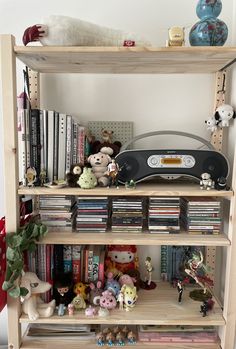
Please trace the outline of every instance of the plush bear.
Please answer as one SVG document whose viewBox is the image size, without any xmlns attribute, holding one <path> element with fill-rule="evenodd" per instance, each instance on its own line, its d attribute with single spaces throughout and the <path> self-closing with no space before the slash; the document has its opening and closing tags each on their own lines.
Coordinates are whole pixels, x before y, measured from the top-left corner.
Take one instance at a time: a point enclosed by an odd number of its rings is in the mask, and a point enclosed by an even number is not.
<svg viewBox="0 0 236 349">
<path fill-rule="evenodd" d="M 72 164 L 70 168 L 70 173 L 69 171 L 66 175 L 66 178 L 68 186 L 73 187 L 77 187 L 79 186 L 78 181 L 82 172 L 82 170 L 83 166 L 80 164 Z"/>
<path fill-rule="evenodd" d="M 232 117 L 234 119 L 236 118 L 236 114 L 231 105 L 226 104 L 222 104 L 217 108 L 214 116 L 216 121 L 216 124 L 222 127 L 228 127 L 229 125 L 229 121 Z"/>
<path fill-rule="evenodd" d="M 111 160 L 110 156 L 107 153 L 99 152 L 95 154 L 89 156 L 87 161 L 91 164 L 92 168 L 94 174 L 97 179 L 99 185 L 103 187 L 104 187 L 108 186 L 109 182 L 109 179 L 107 175 L 108 165 L 111 161 Z"/>
</svg>

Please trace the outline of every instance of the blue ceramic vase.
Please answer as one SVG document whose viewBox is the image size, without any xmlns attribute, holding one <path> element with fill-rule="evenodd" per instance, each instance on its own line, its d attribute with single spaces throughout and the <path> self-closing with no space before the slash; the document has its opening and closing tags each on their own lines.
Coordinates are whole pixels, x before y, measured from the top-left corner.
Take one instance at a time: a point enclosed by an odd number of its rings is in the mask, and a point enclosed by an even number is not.
<svg viewBox="0 0 236 349">
<path fill-rule="evenodd" d="M 197 16 L 201 19 L 191 28 L 189 36 L 190 45 L 195 46 L 223 46 L 227 39 L 228 33 L 228 29 L 225 23 L 217 18 L 221 12 L 222 6 L 221 0 L 199 0 L 196 10 Z"/>
</svg>

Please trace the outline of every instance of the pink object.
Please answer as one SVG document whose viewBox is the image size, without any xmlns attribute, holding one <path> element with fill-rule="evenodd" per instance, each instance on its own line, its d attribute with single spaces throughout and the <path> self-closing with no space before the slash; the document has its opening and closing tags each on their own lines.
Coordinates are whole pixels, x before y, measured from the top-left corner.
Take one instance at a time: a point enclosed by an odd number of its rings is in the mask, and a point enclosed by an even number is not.
<svg viewBox="0 0 236 349">
<path fill-rule="evenodd" d="M 97 314 L 96 308 L 91 306 L 89 306 L 89 307 L 85 309 L 85 315 L 88 316 L 93 316 Z"/>
<path fill-rule="evenodd" d="M 68 314 L 71 316 L 75 315 L 74 314 L 74 305 L 70 303 L 69 305 L 68 303 Z"/>
<path fill-rule="evenodd" d="M 100 306 L 107 309 L 113 309 L 115 308 L 117 303 L 116 300 L 116 299 L 110 291 L 107 290 L 103 292 L 102 295 L 100 299 Z"/>
<path fill-rule="evenodd" d="M 133 287 L 134 285 L 134 281 L 135 283 L 136 279 L 131 277 L 127 274 L 123 274 L 119 279 L 119 283 L 121 287 L 122 286 L 125 284 Z"/>
<path fill-rule="evenodd" d="M 135 41 L 129 40 L 125 40 L 123 46 L 126 47 L 134 47 L 135 45 Z"/>
</svg>

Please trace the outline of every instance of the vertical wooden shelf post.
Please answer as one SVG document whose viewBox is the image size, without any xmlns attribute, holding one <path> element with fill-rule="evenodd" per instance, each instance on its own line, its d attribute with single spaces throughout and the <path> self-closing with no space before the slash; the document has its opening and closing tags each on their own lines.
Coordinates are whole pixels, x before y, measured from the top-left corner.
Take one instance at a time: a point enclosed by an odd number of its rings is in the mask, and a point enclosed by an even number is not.
<svg viewBox="0 0 236 349">
<path fill-rule="evenodd" d="M 6 228 L 7 233 L 16 231 L 19 223 L 19 200 L 17 192 L 19 180 L 18 179 L 18 167 L 17 134 L 17 121 L 16 88 L 16 59 L 14 51 L 14 38 L 10 35 L 1 35 L 0 42 L 1 66 L 2 110 L 3 118 L 4 140 L 4 164 L 5 196 L 5 206 Z M 8 296 L 8 345 L 9 349 L 19 349 L 21 341 L 21 328 L 19 323 L 20 309 L 20 300 Z"/>
</svg>

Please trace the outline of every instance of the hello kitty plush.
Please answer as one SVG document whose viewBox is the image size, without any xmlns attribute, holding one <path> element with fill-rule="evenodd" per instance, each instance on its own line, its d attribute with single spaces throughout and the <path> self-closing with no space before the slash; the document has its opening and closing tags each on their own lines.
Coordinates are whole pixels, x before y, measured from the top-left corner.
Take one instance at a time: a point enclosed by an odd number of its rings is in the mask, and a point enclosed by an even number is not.
<svg viewBox="0 0 236 349">
<path fill-rule="evenodd" d="M 108 270 L 115 268 L 123 273 L 127 273 L 128 270 L 132 269 L 136 269 L 136 265 L 135 260 L 137 249 L 135 245 L 110 245 L 109 244 L 107 253 L 106 266 Z"/>
</svg>

